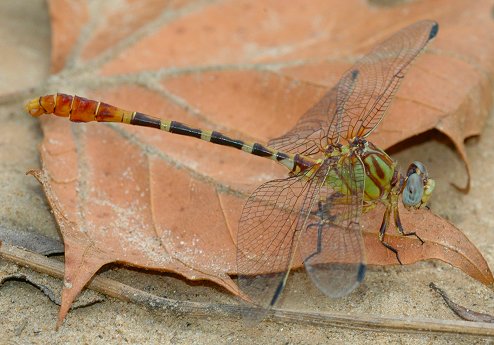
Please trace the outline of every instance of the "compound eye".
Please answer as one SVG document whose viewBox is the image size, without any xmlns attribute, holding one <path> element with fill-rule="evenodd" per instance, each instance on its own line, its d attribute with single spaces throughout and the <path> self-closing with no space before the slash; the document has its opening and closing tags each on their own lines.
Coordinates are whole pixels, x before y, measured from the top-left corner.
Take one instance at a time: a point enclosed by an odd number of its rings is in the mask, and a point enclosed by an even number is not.
<svg viewBox="0 0 494 345">
<path fill-rule="evenodd" d="M 426 178 L 428 177 L 428 173 L 427 170 L 423 164 L 424 163 L 422 163 L 418 161 L 414 161 L 409 167 L 407 172 L 407 176 L 409 176 L 412 174 L 417 173 L 417 171 Z"/>
<path fill-rule="evenodd" d="M 418 174 L 414 173 L 409 175 L 407 179 L 405 187 L 403 191 L 402 197 L 403 203 L 406 207 L 419 207 L 421 204 L 422 198 L 424 191 L 424 187 L 422 179 Z"/>
</svg>

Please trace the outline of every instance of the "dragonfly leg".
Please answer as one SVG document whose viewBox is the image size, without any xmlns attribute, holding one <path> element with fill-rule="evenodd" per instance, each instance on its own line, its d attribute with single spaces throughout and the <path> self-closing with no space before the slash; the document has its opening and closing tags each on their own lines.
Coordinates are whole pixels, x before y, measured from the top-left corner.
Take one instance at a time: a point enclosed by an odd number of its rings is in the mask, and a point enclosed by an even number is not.
<svg viewBox="0 0 494 345">
<path fill-rule="evenodd" d="M 322 224 L 324 223 L 325 213 L 325 205 L 322 200 L 318 200 L 318 207 L 317 211 L 312 211 L 311 214 L 320 218 L 318 222 L 307 225 L 306 231 L 313 227 L 317 227 L 317 236 L 316 251 L 311 254 L 307 257 L 305 258 L 304 262 L 309 260 L 321 252 L 322 244 L 321 240 L 322 236 Z"/>
<path fill-rule="evenodd" d="M 317 227 L 317 237 L 316 250 L 311 254 L 305 258 L 304 262 L 309 260 L 315 256 L 321 253 L 322 249 L 322 237 L 323 225 L 327 223 L 336 219 L 336 216 L 330 215 L 330 210 L 334 200 L 338 199 L 341 195 L 336 193 L 329 197 L 325 200 L 318 200 L 318 207 L 317 211 L 312 211 L 311 214 L 318 217 L 320 219 L 315 223 L 309 224 L 306 229 L 307 232 L 311 227 Z"/>
<path fill-rule="evenodd" d="M 308 261 L 315 256 L 321 253 L 322 245 L 322 237 L 323 221 L 321 220 L 322 221 L 316 224 L 311 224 L 307 226 L 307 231 L 310 227 L 317 226 L 317 237 L 316 250 L 311 254 L 304 259 L 304 262 Z"/>
<path fill-rule="evenodd" d="M 395 224 L 400 234 L 404 236 L 415 236 L 420 242 L 421 240 L 421 244 L 424 244 L 424 241 L 415 233 L 417 232 L 406 232 L 403 227 L 401 223 L 401 222 L 398 209 L 396 206 L 394 209 L 394 218 Z"/>
<path fill-rule="evenodd" d="M 384 240 L 384 236 L 386 231 L 388 227 L 390 217 L 391 209 L 392 208 L 389 204 L 386 209 L 380 229 L 379 234 L 379 239 L 384 246 L 395 254 L 396 258 L 400 265 L 402 265 L 402 263 L 399 257 L 399 255 L 398 250 L 386 242 Z"/>
</svg>

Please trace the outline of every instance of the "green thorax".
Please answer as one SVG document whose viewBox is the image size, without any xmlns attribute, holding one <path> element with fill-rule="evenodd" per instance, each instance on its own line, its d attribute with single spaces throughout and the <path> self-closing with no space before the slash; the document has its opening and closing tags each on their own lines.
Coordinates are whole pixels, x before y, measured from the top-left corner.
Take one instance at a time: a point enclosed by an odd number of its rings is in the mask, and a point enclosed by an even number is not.
<svg viewBox="0 0 494 345">
<path fill-rule="evenodd" d="M 337 163 L 338 169 L 332 169 L 325 182 L 334 189 L 344 195 L 349 195 L 353 193 L 357 187 L 355 180 L 360 180 L 364 178 L 365 187 L 364 194 L 364 201 L 371 202 L 386 198 L 392 187 L 393 176 L 395 176 L 396 164 L 385 152 L 369 142 L 362 140 L 358 146 L 353 144 L 336 147 L 331 151 L 327 153 L 326 159 L 332 157 L 339 160 Z M 362 165 L 357 162 L 362 161 L 364 170 L 362 172 Z"/>
</svg>

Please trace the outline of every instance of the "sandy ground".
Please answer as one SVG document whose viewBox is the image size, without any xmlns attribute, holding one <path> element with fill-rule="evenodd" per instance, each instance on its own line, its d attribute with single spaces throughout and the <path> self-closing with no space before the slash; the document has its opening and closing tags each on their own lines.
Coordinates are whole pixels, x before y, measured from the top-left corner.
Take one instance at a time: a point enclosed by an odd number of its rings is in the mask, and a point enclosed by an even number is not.
<svg viewBox="0 0 494 345">
<path fill-rule="evenodd" d="M 489 344 L 494 340 L 463 336 L 442 336 L 431 334 L 404 334 L 265 322 L 251 329 L 239 320 L 200 319 L 152 310 L 109 298 L 105 302 L 72 311 L 60 331 L 56 332 L 54 328 L 58 307 L 31 285 L 19 282 L 9 282 L 0 287 L 0 343 L 18 344 L 33 343 L 69 343 L 106 344 L 111 343 L 190 344 L 194 343 L 209 344 L 235 343 L 242 344 L 363 344 L 371 341 L 377 344 L 397 343 L 410 344 Z M 344 312 L 350 314 L 370 314 L 385 316 L 458 319 L 427 286 L 432 280 L 445 289 L 455 301 L 478 311 L 494 313 L 494 292 L 454 268 L 440 262 L 425 262 L 406 267 L 370 268 L 364 284 L 348 297 L 337 300 L 328 300 L 312 285 L 302 271 L 292 275 L 284 300 L 284 307 L 295 309 Z M 391 151 L 394 158 L 406 165 L 417 157 L 428 165 L 431 174 L 437 181 L 437 189 L 433 197 L 432 208 L 434 212 L 450 220 L 466 233 L 484 254 L 491 267 L 494 267 L 494 219 L 492 215 L 494 200 L 490 192 L 494 186 L 492 163 L 494 159 L 494 119 L 490 117 L 481 138 L 471 139 L 467 144 L 469 157 L 472 165 L 472 190 L 467 196 L 455 190 L 450 183 L 464 184 L 466 178 L 463 165 L 446 139 L 434 131 L 410 141 Z M 43 137 L 38 122 L 24 114 L 21 100 L 0 105 L 0 217 L 1 225 L 23 230 L 37 231 L 58 238 L 58 232 L 40 187 L 34 179 L 24 175 L 25 171 L 40 166 L 37 147 Z M 0 92 L 7 93 L 37 85 L 49 72 L 50 31 L 47 10 L 43 1 L 20 2 L 11 0 L 0 2 L 0 45 L 2 53 L 0 60 Z M 211 284 L 191 284 L 174 275 L 146 273 L 117 267 L 108 270 L 102 274 L 156 294 L 179 300 L 206 301 L 231 303 L 234 298 Z M 0 260 L 0 270 L 13 268 Z"/>
</svg>

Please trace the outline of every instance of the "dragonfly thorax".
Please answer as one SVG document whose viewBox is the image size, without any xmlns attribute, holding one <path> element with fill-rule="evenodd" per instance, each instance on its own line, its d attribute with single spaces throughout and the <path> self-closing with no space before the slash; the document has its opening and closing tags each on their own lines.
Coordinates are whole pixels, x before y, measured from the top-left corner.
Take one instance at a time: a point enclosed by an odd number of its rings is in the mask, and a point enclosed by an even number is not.
<svg viewBox="0 0 494 345">
<path fill-rule="evenodd" d="M 350 195 L 355 193 L 359 193 L 358 189 L 363 188 L 354 182 L 355 179 L 360 180 L 364 179 L 363 192 L 363 199 L 365 203 L 370 203 L 387 198 L 393 186 L 392 184 L 395 173 L 396 164 L 385 152 L 363 138 L 356 138 L 347 145 L 329 145 L 325 151 L 325 160 L 332 160 L 335 167 L 327 176 L 326 184 L 343 195 Z"/>
<path fill-rule="evenodd" d="M 375 201 L 385 199 L 388 195 L 393 187 L 394 179 L 396 179 L 396 168 L 397 164 L 381 149 L 370 142 L 362 138 L 356 138 L 350 145 L 350 149 L 353 154 L 363 165 L 365 173 L 364 196 L 364 201 Z"/>
</svg>

